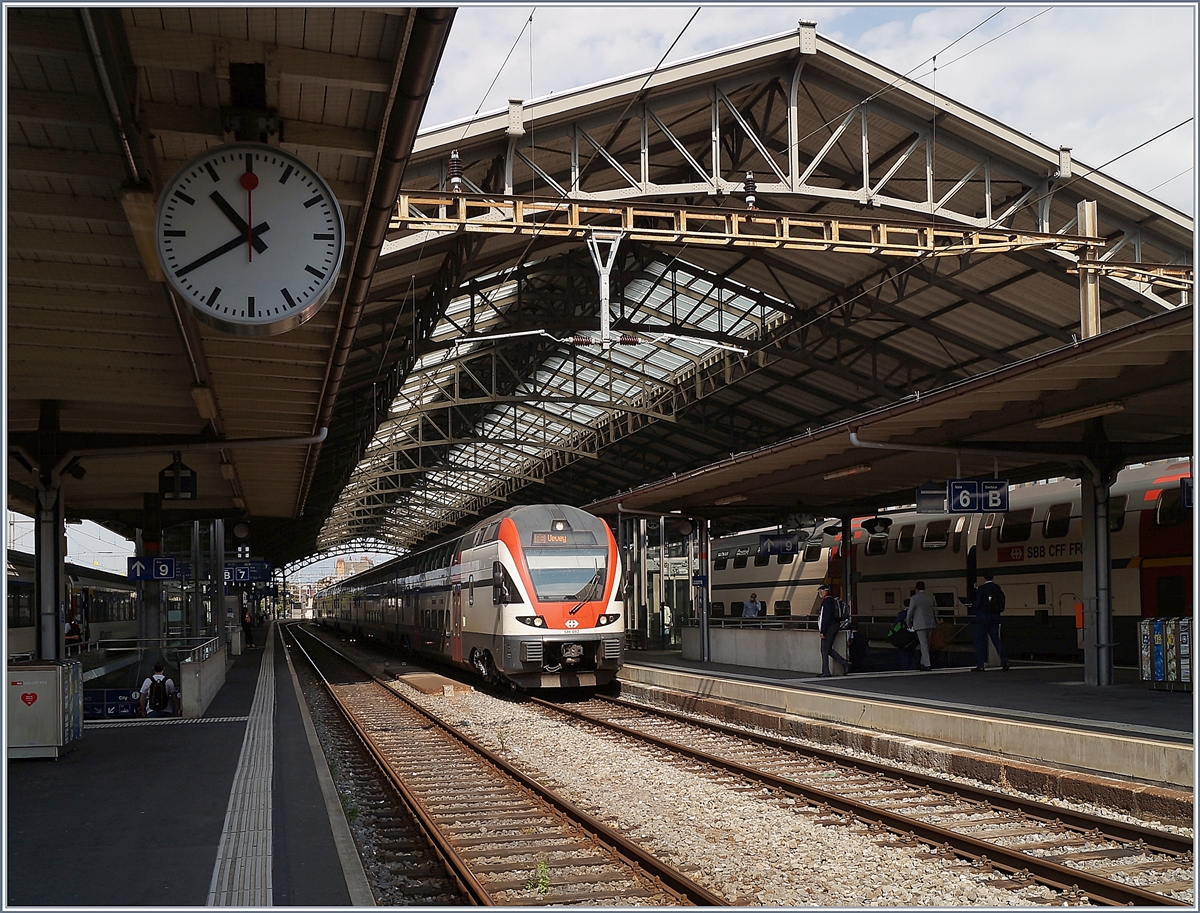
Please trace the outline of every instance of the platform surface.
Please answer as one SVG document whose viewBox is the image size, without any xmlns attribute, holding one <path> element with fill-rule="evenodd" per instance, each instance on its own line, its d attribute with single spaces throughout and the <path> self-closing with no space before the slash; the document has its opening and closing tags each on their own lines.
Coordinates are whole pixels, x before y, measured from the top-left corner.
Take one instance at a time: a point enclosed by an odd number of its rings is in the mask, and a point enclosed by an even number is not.
<svg viewBox="0 0 1200 913">
<path fill-rule="evenodd" d="M 683 659 L 680 650 L 668 651 L 629 651 L 619 679 L 625 683 L 689 690 L 693 693 L 907 737 L 926 739 L 970 750 L 991 752 L 1184 788 L 1193 787 L 1194 698 L 1192 693 L 1159 691 L 1138 680 L 1136 670 L 1117 668 L 1113 686 L 1087 686 L 1080 665 L 1013 662 L 1008 672 L 993 668 L 981 673 L 965 668 L 862 673 L 827 678 L 792 671 L 742 667 Z"/>
<path fill-rule="evenodd" d="M 272 629 L 269 648 L 248 650 L 230 663 L 225 684 L 202 718 L 86 723 L 83 735 L 60 760 L 10 760 L 7 765 L 7 905 L 72 907 L 269 906 L 349 906 L 351 896 L 304 723 L 279 635 Z M 256 643 L 266 643 L 267 628 L 256 630 Z"/>
</svg>

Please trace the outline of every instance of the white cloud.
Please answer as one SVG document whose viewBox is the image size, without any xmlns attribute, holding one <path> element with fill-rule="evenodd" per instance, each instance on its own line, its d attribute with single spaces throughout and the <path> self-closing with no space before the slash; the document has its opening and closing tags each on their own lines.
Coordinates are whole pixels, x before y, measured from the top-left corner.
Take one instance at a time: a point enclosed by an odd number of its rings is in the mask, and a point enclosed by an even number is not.
<svg viewBox="0 0 1200 913">
<path fill-rule="evenodd" d="M 1075 159 L 1095 168 L 1193 115 L 1195 107 L 1196 5 L 1082 5 L 1001 7 L 972 4 L 950 7 L 806 7 L 731 5 L 702 7 L 667 59 L 672 61 L 792 30 L 800 18 L 817 20 L 819 33 L 903 74 L 939 52 L 936 82 L 928 63 L 913 75 L 955 100 L 1051 146 L 1071 145 Z M 655 67 L 696 8 L 689 6 L 609 6 L 593 5 L 537 7 L 530 31 L 522 36 L 490 95 L 483 97 L 534 7 L 467 6 L 458 10 L 424 121 L 429 126 L 503 108 L 508 97 L 533 98 Z M 1194 171 L 1175 177 L 1195 164 L 1195 122 L 1104 169 L 1112 176 L 1144 192 L 1160 184 L 1155 196 L 1190 215 L 1194 211 Z"/>
</svg>

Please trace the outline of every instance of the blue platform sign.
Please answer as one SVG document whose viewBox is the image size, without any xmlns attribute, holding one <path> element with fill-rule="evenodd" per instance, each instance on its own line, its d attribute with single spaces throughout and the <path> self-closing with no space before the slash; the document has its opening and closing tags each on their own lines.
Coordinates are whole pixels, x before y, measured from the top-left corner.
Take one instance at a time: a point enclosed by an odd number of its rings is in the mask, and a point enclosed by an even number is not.
<svg viewBox="0 0 1200 913">
<path fill-rule="evenodd" d="M 130 557 L 128 561 L 128 567 L 127 578 L 135 580 L 172 580 L 177 578 L 177 565 L 175 557 Z"/>
<path fill-rule="evenodd" d="M 760 534 L 758 554 L 762 556 L 796 554 L 798 550 L 798 536 L 794 534 L 784 534 L 770 535 Z"/>
<path fill-rule="evenodd" d="M 950 513 L 1006 512 L 1008 508 L 1008 492 L 1009 484 L 1007 479 L 976 480 L 966 479 L 947 480 L 946 491 Z"/>
<path fill-rule="evenodd" d="M 987 512 L 1007 512 L 1009 508 L 1008 504 L 1009 484 L 1007 479 L 994 479 L 980 481 L 980 511 Z"/>
<path fill-rule="evenodd" d="M 979 483 L 975 480 L 947 480 L 947 496 L 950 513 L 979 512 Z"/>
<path fill-rule="evenodd" d="M 224 579 L 226 583 L 236 583 L 270 581 L 273 569 L 269 562 L 261 561 L 226 561 L 224 567 Z"/>
</svg>

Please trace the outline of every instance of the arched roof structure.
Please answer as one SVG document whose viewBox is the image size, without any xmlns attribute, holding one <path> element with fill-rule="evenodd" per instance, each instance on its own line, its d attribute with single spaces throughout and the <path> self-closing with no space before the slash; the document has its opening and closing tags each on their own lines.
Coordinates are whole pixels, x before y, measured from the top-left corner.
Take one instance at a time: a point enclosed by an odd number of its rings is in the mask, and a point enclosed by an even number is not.
<svg viewBox="0 0 1200 913">
<path fill-rule="evenodd" d="M 1100 329 L 1117 329 L 1190 302 L 1193 219 L 1047 146 L 821 37 L 805 23 L 796 31 L 529 103 L 419 135 L 345 374 L 372 432 L 320 532 L 320 545 L 366 536 L 408 547 L 462 526 L 506 503 L 548 501 L 584 504 L 895 403 L 1057 349 L 1081 336 L 1080 265 L 1099 277 Z M 601 315 L 598 263 L 613 256 L 609 315 Z M 1080 227 L 1081 202 L 1096 202 L 1096 223 Z"/>
</svg>

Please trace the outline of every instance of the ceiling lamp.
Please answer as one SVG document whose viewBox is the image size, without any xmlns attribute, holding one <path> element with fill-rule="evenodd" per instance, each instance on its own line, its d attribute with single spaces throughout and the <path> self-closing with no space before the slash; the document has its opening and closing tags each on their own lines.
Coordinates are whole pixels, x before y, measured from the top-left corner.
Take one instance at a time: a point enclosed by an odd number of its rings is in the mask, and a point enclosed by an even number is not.
<svg viewBox="0 0 1200 913">
<path fill-rule="evenodd" d="M 1040 419 L 1034 422 L 1036 429 L 1048 429 L 1064 426 L 1096 417 L 1123 412 L 1124 404 L 1118 401 L 1098 405 Z"/>
<path fill-rule="evenodd" d="M 872 470 L 872 464 L 864 463 L 828 472 L 823 475 L 823 480 L 827 481 L 868 472 Z"/>
</svg>

